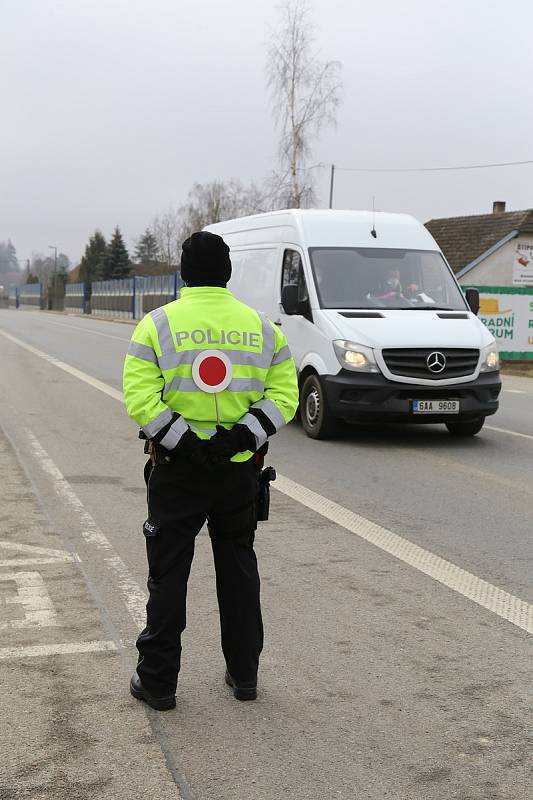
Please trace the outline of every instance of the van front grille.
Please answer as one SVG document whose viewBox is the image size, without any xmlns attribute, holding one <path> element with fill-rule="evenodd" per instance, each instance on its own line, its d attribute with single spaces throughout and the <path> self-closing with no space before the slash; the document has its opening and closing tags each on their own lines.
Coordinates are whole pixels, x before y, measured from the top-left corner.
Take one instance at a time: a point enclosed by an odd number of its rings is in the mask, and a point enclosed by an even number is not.
<svg viewBox="0 0 533 800">
<path fill-rule="evenodd" d="M 479 358 L 479 349 L 442 348 L 420 348 L 394 349 L 390 348 L 382 351 L 383 358 L 388 369 L 393 374 L 406 377 L 440 380 L 448 378 L 465 377 L 473 374 L 477 366 Z"/>
</svg>

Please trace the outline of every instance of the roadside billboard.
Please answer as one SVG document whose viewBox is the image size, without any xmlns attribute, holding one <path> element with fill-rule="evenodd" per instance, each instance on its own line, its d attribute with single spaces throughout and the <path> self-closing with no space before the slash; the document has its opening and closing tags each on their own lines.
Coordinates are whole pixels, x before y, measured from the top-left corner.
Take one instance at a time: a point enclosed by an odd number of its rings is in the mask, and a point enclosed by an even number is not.
<svg viewBox="0 0 533 800">
<path fill-rule="evenodd" d="M 533 287 L 533 243 L 519 242 L 516 246 L 514 256 L 512 278 L 513 285 L 529 286 Z"/>
<path fill-rule="evenodd" d="M 479 318 L 484 323 L 494 336 L 503 359 L 533 359 L 533 288 L 511 287 L 478 286 L 480 297 L 480 305 Z"/>
</svg>

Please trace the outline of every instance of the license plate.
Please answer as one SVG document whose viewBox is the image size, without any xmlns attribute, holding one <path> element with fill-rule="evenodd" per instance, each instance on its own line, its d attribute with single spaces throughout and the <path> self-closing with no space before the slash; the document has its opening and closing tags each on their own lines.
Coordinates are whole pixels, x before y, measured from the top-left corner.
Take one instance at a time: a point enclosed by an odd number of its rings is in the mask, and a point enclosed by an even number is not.
<svg viewBox="0 0 533 800">
<path fill-rule="evenodd" d="M 412 400 L 412 412 L 416 414 L 457 414 L 460 410 L 460 400 Z"/>
</svg>

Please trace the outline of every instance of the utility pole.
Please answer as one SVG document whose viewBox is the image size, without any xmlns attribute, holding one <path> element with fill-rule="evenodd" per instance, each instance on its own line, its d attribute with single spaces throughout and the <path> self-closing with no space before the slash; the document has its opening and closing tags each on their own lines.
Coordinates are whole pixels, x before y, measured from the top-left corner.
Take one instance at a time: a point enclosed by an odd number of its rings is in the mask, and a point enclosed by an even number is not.
<svg viewBox="0 0 533 800">
<path fill-rule="evenodd" d="M 54 297 L 57 291 L 56 283 L 57 265 L 57 246 L 48 246 L 49 248 L 54 250 L 54 269 L 51 284 L 48 285 L 48 310 L 52 310 L 54 306 Z"/>
<path fill-rule="evenodd" d="M 330 181 L 329 204 L 329 208 L 332 209 L 333 207 L 333 195 L 334 185 L 335 165 L 331 163 Z"/>
</svg>

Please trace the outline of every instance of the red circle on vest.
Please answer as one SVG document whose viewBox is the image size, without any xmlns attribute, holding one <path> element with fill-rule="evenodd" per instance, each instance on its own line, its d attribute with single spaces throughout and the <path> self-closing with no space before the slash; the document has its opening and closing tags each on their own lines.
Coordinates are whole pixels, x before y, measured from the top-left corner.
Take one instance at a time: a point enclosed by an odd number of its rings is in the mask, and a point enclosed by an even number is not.
<svg viewBox="0 0 533 800">
<path fill-rule="evenodd" d="M 198 370 L 200 379 L 209 386 L 216 386 L 221 383 L 225 379 L 227 371 L 226 365 L 221 359 L 214 356 L 207 356 L 201 363 Z"/>
</svg>

